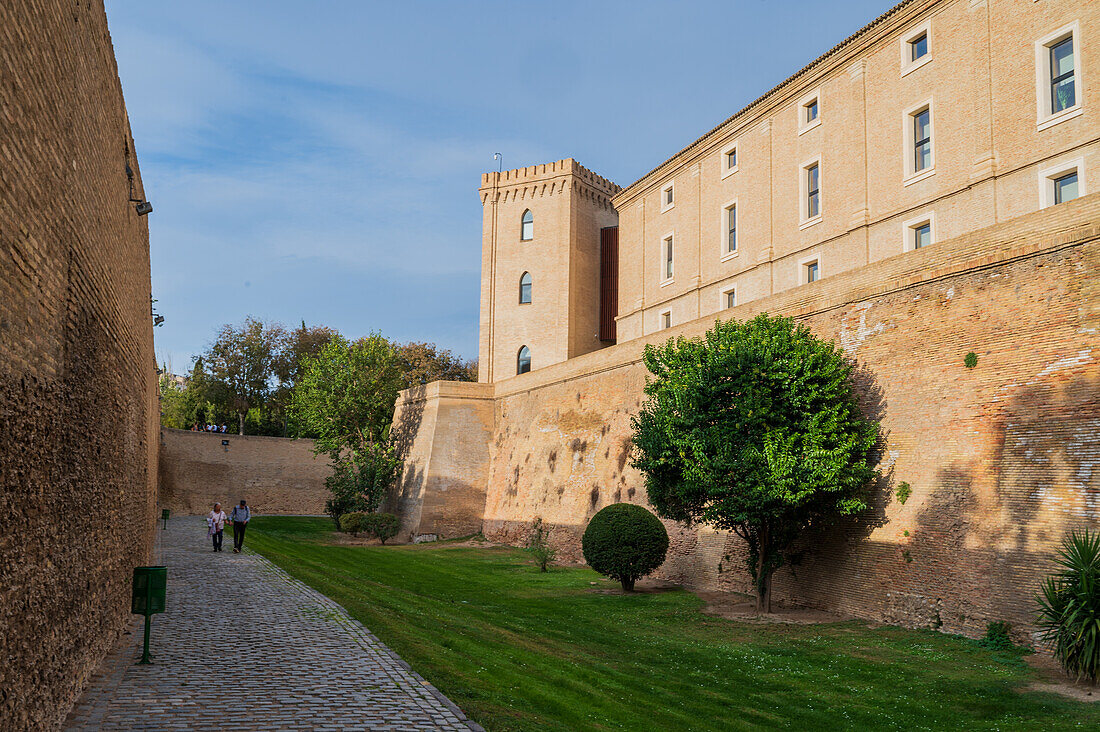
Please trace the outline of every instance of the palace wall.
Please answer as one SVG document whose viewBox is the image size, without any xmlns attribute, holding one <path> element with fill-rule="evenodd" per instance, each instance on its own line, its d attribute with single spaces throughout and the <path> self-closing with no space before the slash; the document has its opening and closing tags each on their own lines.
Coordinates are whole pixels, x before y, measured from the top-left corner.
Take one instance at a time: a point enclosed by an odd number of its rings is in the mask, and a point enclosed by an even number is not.
<svg viewBox="0 0 1100 732">
<path fill-rule="evenodd" d="M 1038 578 L 1051 570 L 1050 555 L 1068 531 L 1100 521 L 1100 286 L 1092 274 L 1100 270 L 1100 193 L 1070 202 L 730 309 L 727 316 L 744 320 L 762 312 L 796 317 L 823 337 L 837 341 L 859 364 L 858 388 L 867 411 L 880 416 L 888 439 L 881 467 L 885 479 L 872 490 L 872 508 L 857 520 L 806 538 L 797 563 L 777 572 L 775 600 L 905 625 L 978 635 L 989 620 L 1007 620 L 1023 632 L 1031 628 Z M 714 323 L 710 315 L 671 329 L 492 384 L 495 407 L 493 437 L 482 445 L 489 461 L 483 529 L 488 538 L 520 542 L 535 516 L 550 524 L 563 559 L 580 559 L 579 537 L 591 515 L 617 500 L 646 504 L 643 480 L 630 465 L 630 419 L 642 402 L 646 372 L 640 361 L 643 346 L 680 335 L 699 336 Z M 726 534 L 668 524 L 673 547 L 660 575 L 694 588 L 750 591 L 740 539 Z M 436 472 L 455 468 L 434 461 L 421 477 L 424 493 Z M 912 494 L 904 504 L 893 494 L 902 480 L 912 485 Z M 975 369 L 962 365 L 971 350 L 979 357 Z"/>
<path fill-rule="evenodd" d="M 313 440 L 187 431 L 162 427 L 160 431 L 160 459 L 159 492 L 161 505 L 178 514 L 203 515 L 210 511 L 214 502 L 221 502 L 226 513 L 244 498 L 256 514 L 322 514 L 329 494 L 323 481 L 331 474 L 327 455 L 313 456 Z"/>
<path fill-rule="evenodd" d="M 58 728 L 92 672 L 129 622 L 131 569 L 153 560 L 158 409 L 150 307 L 150 262 L 147 224 L 129 199 L 144 196 L 103 4 L 65 0 L 7 0 L 0 4 L 0 263 L 0 517 L 0 660 L 0 728 L 26 730 Z"/>
</svg>

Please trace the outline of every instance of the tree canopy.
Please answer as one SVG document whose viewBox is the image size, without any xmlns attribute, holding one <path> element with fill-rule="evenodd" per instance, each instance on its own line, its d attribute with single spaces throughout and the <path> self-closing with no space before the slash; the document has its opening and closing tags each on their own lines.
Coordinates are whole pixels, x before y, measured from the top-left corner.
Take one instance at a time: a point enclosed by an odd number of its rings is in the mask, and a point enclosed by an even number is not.
<svg viewBox="0 0 1100 732">
<path fill-rule="evenodd" d="M 770 612 L 770 580 L 794 540 L 810 525 L 840 515 L 854 514 L 866 509 L 865 489 L 876 474 L 869 458 L 879 436 L 878 424 L 861 416 L 851 385 L 853 366 L 835 345 L 815 337 L 808 328 L 789 319 L 761 315 L 748 322 L 720 321 L 700 339 L 679 338 L 645 349 L 644 363 L 652 375 L 644 389 L 648 399 L 633 420 L 634 466 L 644 474 L 650 503 L 662 517 L 734 531 L 747 542 L 749 570 L 758 592 L 758 609 Z"/>
</svg>

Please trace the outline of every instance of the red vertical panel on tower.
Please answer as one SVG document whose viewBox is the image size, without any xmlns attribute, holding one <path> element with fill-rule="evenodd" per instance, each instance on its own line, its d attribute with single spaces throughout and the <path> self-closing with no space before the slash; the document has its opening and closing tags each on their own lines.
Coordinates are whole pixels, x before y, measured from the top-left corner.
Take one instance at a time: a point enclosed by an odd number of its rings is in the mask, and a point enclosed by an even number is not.
<svg viewBox="0 0 1100 732">
<path fill-rule="evenodd" d="M 616 322 L 618 299 L 618 227 L 608 227 L 601 230 L 600 308 L 600 328 L 599 337 L 601 341 L 616 342 Z"/>
</svg>

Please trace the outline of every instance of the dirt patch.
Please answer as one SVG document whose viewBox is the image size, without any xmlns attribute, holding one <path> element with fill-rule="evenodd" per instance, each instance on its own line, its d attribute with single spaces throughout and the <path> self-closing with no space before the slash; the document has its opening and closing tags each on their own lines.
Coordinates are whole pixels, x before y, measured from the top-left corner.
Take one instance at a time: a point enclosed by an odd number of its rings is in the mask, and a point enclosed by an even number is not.
<svg viewBox="0 0 1100 732">
<path fill-rule="evenodd" d="M 1039 672 L 1041 679 L 1032 683 L 1025 688 L 1029 691 L 1036 691 L 1056 694 L 1082 702 L 1093 703 L 1100 701 L 1100 687 L 1083 682 L 1077 682 L 1070 676 L 1063 671 L 1053 656 L 1046 653 L 1036 653 L 1028 656 L 1024 659 L 1030 667 Z"/>
<path fill-rule="evenodd" d="M 597 594 L 620 595 L 655 594 L 682 589 L 679 585 L 667 581 L 650 578 L 643 578 L 636 581 L 634 592 L 624 592 L 618 580 L 606 578 L 596 581 L 591 581 L 589 591 Z"/>
<path fill-rule="evenodd" d="M 804 625 L 842 622 L 853 619 L 852 617 L 815 609 L 799 607 L 781 607 L 773 600 L 771 614 L 759 614 L 755 609 L 755 599 L 747 595 L 730 592 L 696 591 L 695 594 L 707 603 L 702 612 L 706 614 L 731 620 L 752 622 L 796 624 Z"/>
</svg>

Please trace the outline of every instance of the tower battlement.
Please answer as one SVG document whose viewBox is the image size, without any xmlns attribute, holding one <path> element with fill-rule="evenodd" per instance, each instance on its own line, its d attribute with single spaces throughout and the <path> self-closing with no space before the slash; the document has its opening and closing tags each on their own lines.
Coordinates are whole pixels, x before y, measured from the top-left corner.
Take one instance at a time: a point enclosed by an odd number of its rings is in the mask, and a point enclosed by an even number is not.
<svg viewBox="0 0 1100 732">
<path fill-rule="evenodd" d="M 622 190 L 620 186 L 588 169 L 572 158 L 567 158 L 556 161 L 497 172 L 482 173 L 480 190 L 483 204 L 488 194 L 494 187 L 499 191 L 536 184 L 545 183 L 571 175 L 576 179 L 609 198 Z"/>
</svg>

